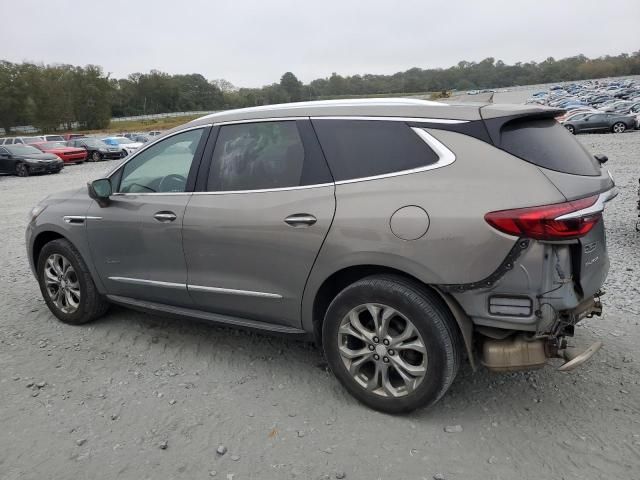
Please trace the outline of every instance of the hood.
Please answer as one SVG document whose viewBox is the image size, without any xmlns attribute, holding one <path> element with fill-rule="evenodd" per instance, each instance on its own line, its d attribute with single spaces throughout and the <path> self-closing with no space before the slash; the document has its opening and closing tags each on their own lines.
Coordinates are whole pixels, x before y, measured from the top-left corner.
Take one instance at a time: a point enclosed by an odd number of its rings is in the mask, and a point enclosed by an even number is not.
<svg viewBox="0 0 640 480">
<path fill-rule="evenodd" d="M 16 158 L 26 159 L 45 160 L 56 160 L 60 158 L 56 155 L 52 153 L 44 152 L 40 152 L 38 153 L 32 153 L 20 155 L 15 155 Z"/>
<path fill-rule="evenodd" d="M 123 144 L 123 147 L 128 148 L 137 149 L 144 145 L 143 143 L 139 142 L 132 142 L 134 143 Z"/>
<path fill-rule="evenodd" d="M 49 205 L 61 203 L 79 196 L 83 195 L 88 197 L 87 191 L 87 187 L 81 187 L 54 193 L 41 199 L 37 204 L 44 204 Z"/>
</svg>

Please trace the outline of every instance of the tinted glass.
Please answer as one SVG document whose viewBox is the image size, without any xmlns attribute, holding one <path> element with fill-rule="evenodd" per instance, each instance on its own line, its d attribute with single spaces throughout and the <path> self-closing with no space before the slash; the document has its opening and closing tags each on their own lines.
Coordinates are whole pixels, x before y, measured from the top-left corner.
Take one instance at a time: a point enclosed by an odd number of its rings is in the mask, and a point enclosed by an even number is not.
<svg viewBox="0 0 640 480">
<path fill-rule="evenodd" d="M 212 191 L 230 191 L 253 190 L 291 187 L 309 184 L 303 177 L 305 169 L 305 150 L 295 121 L 283 121 L 279 122 L 260 122 L 221 126 L 214 151 L 206 189 Z"/>
<path fill-rule="evenodd" d="M 438 157 L 429 147 L 405 122 L 392 121 L 343 120 L 317 119 L 313 123 L 331 171 L 336 181 L 362 178 L 413 169 L 429 165 L 438 161 Z"/>
<path fill-rule="evenodd" d="M 565 173 L 580 175 L 600 175 L 600 168 L 596 161 L 569 132 L 553 119 L 513 121 L 504 125 L 501 131 L 500 148 L 522 159 L 541 167 Z"/>
<path fill-rule="evenodd" d="M 36 148 L 32 146 L 24 145 L 11 145 L 6 147 L 12 154 L 19 155 L 41 154 L 42 152 Z"/>
<path fill-rule="evenodd" d="M 130 161 L 126 163 L 122 171 L 122 177 L 118 191 L 124 193 L 181 192 L 185 191 L 188 175 L 198 146 L 203 133 L 203 129 L 197 129 L 174 135 L 160 142 L 139 154 Z"/>
</svg>

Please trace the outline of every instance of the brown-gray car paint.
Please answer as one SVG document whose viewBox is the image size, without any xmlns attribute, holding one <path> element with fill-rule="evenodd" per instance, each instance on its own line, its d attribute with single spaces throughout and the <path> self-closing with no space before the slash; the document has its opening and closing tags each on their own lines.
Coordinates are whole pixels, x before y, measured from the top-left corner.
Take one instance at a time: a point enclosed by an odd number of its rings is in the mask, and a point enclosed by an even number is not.
<svg viewBox="0 0 640 480">
<path fill-rule="evenodd" d="M 283 299 L 268 299 L 275 306 L 267 308 L 269 317 L 277 317 L 278 303 L 284 304 L 282 321 L 312 332 L 312 306 L 318 287 L 333 273 L 347 266 L 361 264 L 387 266 L 406 272 L 427 283 L 461 283 L 478 280 L 492 272 L 504 257 L 516 240 L 489 227 L 483 219 L 485 213 L 492 210 L 561 202 L 568 196 L 593 193 L 594 183 L 584 183 L 585 177 L 570 178 L 563 184 L 559 177 L 520 160 L 483 142 L 461 134 L 430 128 L 429 132 L 456 153 L 456 162 L 445 168 L 376 180 L 354 182 L 335 186 L 336 217 L 305 287 L 300 315 L 295 319 L 295 307 L 286 298 L 290 292 L 273 292 L 283 294 Z M 221 113 L 203 118 L 172 130 L 177 131 L 197 125 L 240 120 L 295 116 L 375 116 L 420 117 L 468 120 L 480 120 L 479 105 L 388 105 L 375 103 L 346 105 L 343 101 L 340 105 L 268 107 Z M 92 258 L 87 239 L 86 228 L 101 220 L 89 220 L 82 225 L 68 225 L 61 220 L 64 215 L 85 215 L 92 201 L 84 194 L 75 193 L 68 200 L 52 203 L 27 229 L 27 241 L 31 261 L 34 240 L 39 232 L 52 231 L 68 238 L 85 258 L 99 290 L 103 293 L 111 293 L 102 282 L 94 264 L 106 259 Z M 399 207 L 413 204 L 421 206 L 429 213 L 431 224 L 426 235 L 411 242 L 400 240 L 390 232 L 389 215 Z M 491 106 L 483 109 L 483 117 L 506 115 L 524 111 L 541 111 L 538 107 Z M 244 234 L 256 234 L 250 224 L 264 226 L 259 219 L 246 219 Z M 173 293 L 168 289 L 163 291 L 165 302 Z M 317 231 L 327 226 L 324 222 L 319 222 Z M 91 212 L 105 212 L 94 205 Z M 232 238 L 242 230 L 238 224 Z M 526 189 L 522 185 L 522 178 L 527 178 Z M 142 270 L 136 275 L 143 279 L 145 274 Z M 246 297 L 238 297 L 238 302 L 246 302 Z M 184 194 L 185 199 L 191 199 L 190 194 Z M 599 179 L 599 186 L 607 184 Z M 163 273 L 160 266 L 155 272 Z"/>
</svg>

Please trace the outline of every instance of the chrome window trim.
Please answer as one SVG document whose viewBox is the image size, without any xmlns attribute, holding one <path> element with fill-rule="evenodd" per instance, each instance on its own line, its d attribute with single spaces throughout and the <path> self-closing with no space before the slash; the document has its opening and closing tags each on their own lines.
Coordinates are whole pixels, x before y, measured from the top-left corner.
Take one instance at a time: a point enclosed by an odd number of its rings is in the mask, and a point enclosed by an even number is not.
<svg viewBox="0 0 640 480">
<path fill-rule="evenodd" d="M 454 153 L 447 147 L 421 127 L 410 127 L 434 151 L 439 158 L 438 162 L 422 167 L 366 177 L 362 177 L 328 183 L 299 186 L 249 190 L 220 191 L 208 192 L 160 192 L 138 193 L 114 193 L 113 196 L 164 196 L 187 195 L 218 195 L 263 193 L 300 190 L 314 188 L 318 188 L 382 179 L 427 171 L 444 167 L 453 163 L 456 158 Z M 172 133 L 172 135 L 199 128 L 236 124 L 307 119 L 327 119 L 334 120 L 338 119 L 359 120 L 385 120 L 409 122 L 437 123 L 450 124 L 465 123 L 469 121 L 463 120 L 441 119 L 409 118 L 405 117 L 362 117 L 334 116 L 332 117 L 273 117 L 269 118 L 233 121 L 202 125 Z M 143 150 L 140 150 L 131 156 L 133 158 Z M 124 166 L 125 161 L 115 170 Z M 166 136 L 161 139 L 170 138 Z"/>
<path fill-rule="evenodd" d="M 214 126 L 210 123 L 208 124 L 203 124 L 182 129 L 178 131 L 169 134 L 163 135 L 156 139 L 150 142 L 148 142 L 131 154 L 127 156 L 125 160 L 119 164 L 106 174 L 105 178 L 109 178 L 117 172 L 121 168 L 125 168 L 123 167 L 141 153 L 152 146 L 159 142 L 172 137 L 179 134 L 193 130 L 199 129 L 203 129 Z M 189 191 L 184 193 L 190 193 Z"/>
<path fill-rule="evenodd" d="M 242 290 L 236 289 L 232 289 L 217 287 L 212 287 L 197 285 L 193 285 L 189 284 L 187 288 L 189 290 L 205 292 L 219 293 L 226 294 L 264 298 L 282 299 L 283 297 L 279 294 L 264 292 Z"/>
<path fill-rule="evenodd" d="M 187 287 L 186 284 L 170 282 L 159 281 L 143 279 L 132 278 L 126 277 L 113 276 L 107 278 L 110 280 L 130 284 L 139 285 L 143 285 L 158 286 L 162 287 L 182 289 L 186 290 Z"/>
<path fill-rule="evenodd" d="M 456 158 L 454 153 L 437 139 L 420 127 L 410 127 L 429 147 L 433 149 L 439 159 L 437 162 L 421 167 L 378 175 L 354 179 L 344 180 L 335 182 L 336 185 L 348 184 L 367 181 L 387 178 L 422 172 L 436 169 L 448 166 L 454 162 Z"/>
<path fill-rule="evenodd" d="M 598 195 L 596 202 L 591 206 L 580 210 L 556 217 L 555 220 L 564 220 L 578 218 L 587 216 L 603 212 L 604 210 L 605 203 L 614 199 L 619 193 L 615 187 L 611 189 Z"/>
</svg>

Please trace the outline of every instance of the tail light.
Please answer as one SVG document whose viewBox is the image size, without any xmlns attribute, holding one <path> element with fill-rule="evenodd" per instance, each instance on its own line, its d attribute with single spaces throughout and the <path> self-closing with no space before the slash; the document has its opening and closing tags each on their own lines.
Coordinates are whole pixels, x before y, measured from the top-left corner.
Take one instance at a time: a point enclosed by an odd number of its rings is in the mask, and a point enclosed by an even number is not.
<svg viewBox="0 0 640 480">
<path fill-rule="evenodd" d="M 510 235 L 548 241 L 574 239 L 586 235 L 597 223 L 601 218 L 603 207 L 600 203 L 598 194 L 585 198 L 558 204 L 498 211 L 487 213 L 484 218 L 490 225 L 502 232 Z"/>
</svg>

